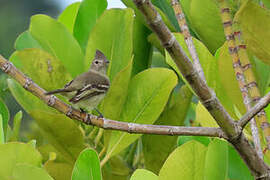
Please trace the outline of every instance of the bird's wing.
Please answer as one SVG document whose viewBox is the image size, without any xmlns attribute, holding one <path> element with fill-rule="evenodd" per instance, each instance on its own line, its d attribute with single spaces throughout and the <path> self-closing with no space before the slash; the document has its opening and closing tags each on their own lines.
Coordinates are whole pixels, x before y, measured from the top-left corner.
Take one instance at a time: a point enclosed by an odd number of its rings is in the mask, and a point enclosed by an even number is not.
<svg viewBox="0 0 270 180">
<path fill-rule="evenodd" d="M 78 90 L 76 94 L 69 100 L 69 102 L 76 103 L 80 101 L 80 100 L 84 100 L 92 97 L 96 95 L 98 95 L 106 93 L 109 87 L 106 85 L 99 85 L 93 84 L 89 84 L 85 86 L 82 89 Z"/>
</svg>

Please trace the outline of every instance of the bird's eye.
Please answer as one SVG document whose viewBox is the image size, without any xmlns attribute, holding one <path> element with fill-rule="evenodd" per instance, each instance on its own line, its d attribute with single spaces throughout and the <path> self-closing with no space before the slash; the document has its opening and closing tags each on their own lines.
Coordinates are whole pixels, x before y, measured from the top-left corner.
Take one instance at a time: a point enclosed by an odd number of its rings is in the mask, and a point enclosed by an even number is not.
<svg viewBox="0 0 270 180">
<path fill-rule="evenodd" d="M 96 61 L 95 60 L 95 64 L 98 64 L 100 62 Z"/>
</svg>

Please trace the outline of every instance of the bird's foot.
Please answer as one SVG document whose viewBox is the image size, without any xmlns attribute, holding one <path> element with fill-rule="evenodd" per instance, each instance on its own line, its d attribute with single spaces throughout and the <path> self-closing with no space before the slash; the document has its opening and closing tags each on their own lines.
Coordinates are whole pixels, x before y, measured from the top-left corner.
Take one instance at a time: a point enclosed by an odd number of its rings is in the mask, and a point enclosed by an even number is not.
<svg viewBox="0 0 270 180">
<path fill-rule="evenodd" d="M 103 114 L 96 108 L 93 109 L 99 114 L 98 118 L 104 118 Z"/>
<path fill-rule="evenodd" d="M 80 108 L 80 112 L 82 113 L 86 113 L 86 111 L 82 108 Z"/>
</svg>

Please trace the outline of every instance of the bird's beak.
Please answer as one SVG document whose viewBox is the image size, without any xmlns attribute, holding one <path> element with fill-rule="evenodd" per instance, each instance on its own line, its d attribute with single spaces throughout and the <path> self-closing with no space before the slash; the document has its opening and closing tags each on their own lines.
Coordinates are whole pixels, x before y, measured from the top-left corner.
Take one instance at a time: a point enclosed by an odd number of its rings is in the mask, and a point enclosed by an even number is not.
<svg viewBox="0 0 270 180">
<path fill-rule="evenodd" d="M 111 63 L 110 62 L 110 61 L 106 59 L 105 62 L 107 64 Z"/>
</svg>

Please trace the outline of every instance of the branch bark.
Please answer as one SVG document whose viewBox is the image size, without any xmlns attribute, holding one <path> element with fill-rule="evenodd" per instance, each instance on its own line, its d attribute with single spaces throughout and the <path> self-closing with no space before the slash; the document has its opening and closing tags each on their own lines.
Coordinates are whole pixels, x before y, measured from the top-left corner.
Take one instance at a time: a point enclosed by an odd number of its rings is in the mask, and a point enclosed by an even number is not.
<svg viewBox="0 0 270 180">
<path fill-rule="evenodd" d="M 103 118 L 99 118 L 96 116 L 90 114 L 84 113 L 78 110 L 73 108 L 69 105 L 66 104 L 59 99 L 53 95 L 45 95 L 46 91 L 33 82 L 33 81 L 12 65 L 12 63 L 8 61 L 0 55 L 0 66 L 2 70 L 13 78 L 19 83 L 27 90 L 39 98 L 47 104 L 55 109 L 71 118 L 79 121 L 84 123 L 88 125 L 93 125 L 105 129 L 124 131 L 130 133 L 145 134 L 168 135 L 178 136 L 180 135 L 203 136 L 218 137 L 226 139 L 228 138 L 226 136 L 220 128 L 200 127 L 186 127 L 172 126 L 152 125 L 131 123 L 112 120 Z"/>
<path fill-rule="evenodd" d="M 247 165 L 256 179 L 265 177 L 270 178 L 269 172 L 269 168 L 264 162 L 258 155 L 255 150 L 250 144 L 242 132 L 241 126 L 234 122 L 234 121 L 226 111 L 218 99 L 213 91 L 207 86 L 206 82 L 201 79 L 198 73 L 193 66 L 193 65 L 173 35 L 164 23 L 160 15 L 149 0 L 133 0 L 133 1 L 137 7 L 145 17 L 153 32 L 155 32 L 164 48 L 167 50 L 183 75 L 189 83 L 194 91 L 197 95 L 202 103 L 208 110 L 219 125 L 228 138 L 228 141 L 233 145 Z"/>
<path fill-rule="evenodd" d="M 267 95 L 266 95 L 259 100 L 256 105 L 251 108 L 238 122 L 238 123 L 243 129 L 247 124 L 254 116 L 259 115 L 260 115 L 260 112 L 265 113 L 262 110 L 266 107 L 267 107 L 270 102 L 270 92 L 268 92 Z"/>
</svg>

